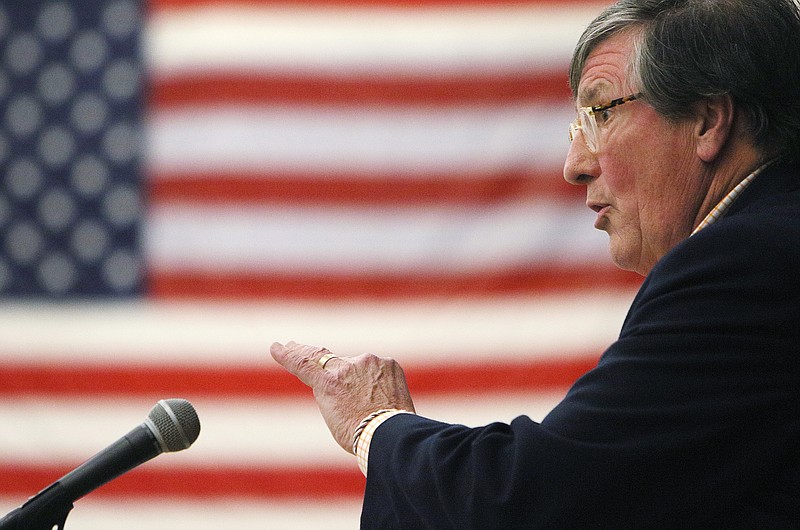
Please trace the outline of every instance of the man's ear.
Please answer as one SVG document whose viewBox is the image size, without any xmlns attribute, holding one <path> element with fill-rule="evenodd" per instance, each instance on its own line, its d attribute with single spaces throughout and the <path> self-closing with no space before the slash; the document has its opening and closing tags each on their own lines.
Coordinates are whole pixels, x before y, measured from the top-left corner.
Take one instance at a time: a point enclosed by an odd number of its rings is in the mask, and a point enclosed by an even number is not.
<svg viewBox="0 0 800 530">
<path fill-rule="evenodd" d="M 698 102 L 695 106 L 696 125 L 695 129 L 697 154 L 704 161 L 708 163 L 714 162 L 720 154 L 733 133 L 735 113 L 735 106 L 731 95 L 724 95 L 710 97 Z"/>
</svg>

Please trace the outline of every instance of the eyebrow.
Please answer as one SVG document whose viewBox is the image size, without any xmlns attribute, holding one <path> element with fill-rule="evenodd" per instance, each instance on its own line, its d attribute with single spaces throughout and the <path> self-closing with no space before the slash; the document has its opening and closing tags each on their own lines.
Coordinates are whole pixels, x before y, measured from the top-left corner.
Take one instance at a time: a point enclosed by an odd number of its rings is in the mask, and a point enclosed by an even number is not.
<svg viewBox="0 0 800 530">
<path fill-rule="evenodd" d="M 596 104 L 597 100 L 605 96 L 606 100 L 608 96 L 604 95 L 608 92 L 609 85 L 602 83 L 591 85 L 590 86 L 579 91 L 576 101 L 580 100 L 584 102 L 590 102 L 589 105 Z"/>
</svg>

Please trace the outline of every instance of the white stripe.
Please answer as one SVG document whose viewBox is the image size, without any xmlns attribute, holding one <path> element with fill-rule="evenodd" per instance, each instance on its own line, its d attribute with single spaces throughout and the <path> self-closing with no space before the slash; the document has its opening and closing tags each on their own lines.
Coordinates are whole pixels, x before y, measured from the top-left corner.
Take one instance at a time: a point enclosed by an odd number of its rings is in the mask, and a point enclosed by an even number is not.
<svg viewBox="0 0 800 530">
<path fill-rule="evenodd" d="M 147 499 L 128 498 L 123 500 L 111 500 L 90 495 L 76 502 L 65 526 L 68 530 L 232 530 L 251 529 L 310 530 L 356 530 L 359 526 L 361 503 L 360 499 L 251 500 L 233 497 L 218 499 L 205 499 L 193 502 L 179 498 Z M 7 513 L 24 502 L 27 498 L 0 498 L 0 514 Z"/>
<path fill-rule="evenodd" d="M 185 271 L 251 271 L 312 274 L 339 273 L 360 274 L 382 272 L 413 274 L 491 271 L 496 268 L 553 263 L 609 263 L 606 235 L 591 228 L 593 212 L 581 205 L 543 203 L 505 203 L 483 207 L 438 206 L 407 208 L 351 208 L 244 206 L 225 207 L 164 205 L 152 208 L 143 235 L 143 243 L 150 265 L 158 270 Z"/>
<path fill-rule="evenodd" d="M 215 400 L 191 399 L 201 423 L 201 432 L 196 442 L 184 451 L 160 455 L 145 466 L 171 469 L 217 466 L 249 468 L 262 468 L 294 466 L 320 466 L 357 470 L 356 459 L 337 445 L 329 433 L 309 392 L 308 399 Z M 21 398 L 5 399 L 0 407 L 0 453 L 5 463 L 48 465 L 77 465 L 109 445 L 144 421 L 149 410 L 159 398 L 132 400 L 87 398 L 83 399 L 50 400 L 39 398 Z M 563 392 L 497 393 L 465 396 L 421 397 L 414 399 L 418 414 L 436 419 L 471 426 L 480 426 L 495 421 L 509 422 L 523 413 L 539 421 L 563 398 Z"/>
<path fill-rule="evenodd" d="M 188 70 L 220 70 L 265 69 L 283 71 L 345 73 L 390 71 L 395 73 L 424 72 L 439 75 L 456 72 L 486 71 L 491 72 L 548 67 L 564 67 L 583 28 L 600 11 L 596 2 L 584 6 L 552 7 L 530 6 L 399 9 L 359 8 L 294 8 L 290 6 L 255 8 L 225 6 L 157 13 L 151 19 L 144 44 L 148 59 L 157 75 L 181 74 Z"/>
<path fill-rule="evenodd" d="M 526 167 L 557 169 L 562 166 L 568 149 L 567 126 L 574 118 L 574 109 L 566 104 L 561 106 L 531 105 L 499 107 L 480 107 L 389 109 L 276 107 L 226 107 L 215 109 L 184 109 L 166 110 L 153 115 L 148 123 L 147 150 L 150 163 L 155 170 L 208 171 L 229 169 L 248 170 L 314 170 L 321 172 L 336 170 L 396 172 L 443 171 L 457 172 Z"/>
<path fill-rule="evenodd" d="M 464 362 L 490 362 L 502 354 L 504 358 L 532 359 L 598 351 L 598 355 L 617 335 L 634 293 L 586 292 L 566 295 L 511 297 L 473 300 L 468 298 L 385 302 L 367 301 L 229 304 L 221 303 L 97 303 L 75 304 L 7 303 L 0 305 L 0 348 L 5 362 L 101 363 L 171 365 L 182 362 L 190 364 L 276 366 L 267 352 L 272 341 L 286 342 L 290 340 L 327 347 L 341 355 L 356 355 L 366 352 L 395 357 L 402 363 L 440 364 L 456 351 Z"/>
</svg>

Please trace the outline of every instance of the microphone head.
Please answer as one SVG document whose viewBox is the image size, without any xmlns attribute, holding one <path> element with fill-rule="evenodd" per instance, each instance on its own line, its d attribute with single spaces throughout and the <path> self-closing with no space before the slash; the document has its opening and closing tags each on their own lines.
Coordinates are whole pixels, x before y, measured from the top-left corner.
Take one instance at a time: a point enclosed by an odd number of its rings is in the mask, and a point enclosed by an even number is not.
<svg viewBox="0 0 800 530">
<path fill-rule="evenodd" d="M 200 423 L 196 411 L 188 401 L 183 399 L 166 399 L 158 402 L 151 410 L 145 423 L 156 437 L 163 452 L 176 452 L 187 448 L 199 437 Z"/>
</svg>

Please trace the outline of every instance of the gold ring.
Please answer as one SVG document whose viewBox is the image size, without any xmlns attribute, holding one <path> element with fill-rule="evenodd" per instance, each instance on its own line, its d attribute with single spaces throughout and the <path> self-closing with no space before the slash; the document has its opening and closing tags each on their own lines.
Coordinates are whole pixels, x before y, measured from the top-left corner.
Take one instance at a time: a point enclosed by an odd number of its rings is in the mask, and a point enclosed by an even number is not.
<svg viewBox="0 0 800 530">
<path fill-rule="evenodd" d="M 326 353 L 318 360 L 318 364 L 324 369 L 327 363 L 332 359 L 337 357 L 337 356 L 331 353 Z"/>
</svg>

